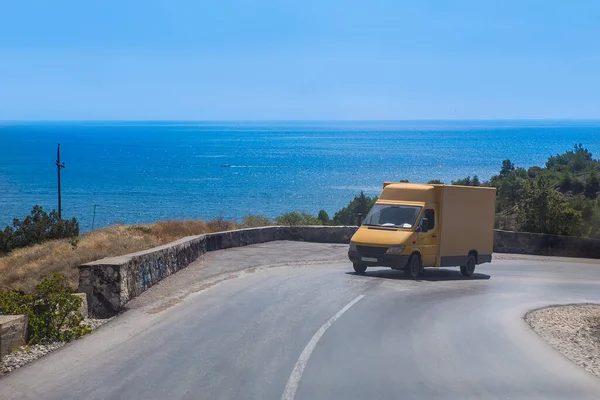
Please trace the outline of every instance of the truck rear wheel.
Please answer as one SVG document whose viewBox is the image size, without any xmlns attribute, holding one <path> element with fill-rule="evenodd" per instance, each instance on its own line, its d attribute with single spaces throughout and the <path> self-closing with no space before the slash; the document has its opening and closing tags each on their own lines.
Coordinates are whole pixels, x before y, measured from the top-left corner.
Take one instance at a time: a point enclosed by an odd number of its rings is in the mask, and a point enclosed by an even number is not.
<svg viewBox="0 0 600 400">
<path fill-rule="evenodd" d="M 404 270 L 407 275 L 412 279 L 417 279 L 422 270 L 421 257 L 417 254 L 412 254 L 410 257 Z"/>
<path fill-rule="evenodd" d="M 360 274 L 364 274 L 366 272 L 367 266 L 363 264 L 355 263 L 353 263 L 353 267 L 356 273 Z"/>
<path fill-rule="evenodd" d="M 463 266 L 460 267 L 460 270 L 463 276 L 468 277 L 472 276 L 474 272 L 476 266 L 476 262 L 475 257 L 473 254 L 469 254 L 467 260 L 467 265 Z"/>
</svg>

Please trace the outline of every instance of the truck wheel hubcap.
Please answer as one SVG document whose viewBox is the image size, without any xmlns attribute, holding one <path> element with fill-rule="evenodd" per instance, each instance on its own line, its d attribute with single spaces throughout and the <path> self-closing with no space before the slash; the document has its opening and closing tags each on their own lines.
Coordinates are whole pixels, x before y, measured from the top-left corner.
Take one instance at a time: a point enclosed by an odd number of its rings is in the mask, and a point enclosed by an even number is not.
<svg viewBox="0 0 600 400">
<path fill-rule="evenodd" d="M 419 271 L 419 261 L 417 257 L 414 257 L 412 262 L 411 265 L 411 271 L 413 275 L 416 275 Z"/>
</svg>

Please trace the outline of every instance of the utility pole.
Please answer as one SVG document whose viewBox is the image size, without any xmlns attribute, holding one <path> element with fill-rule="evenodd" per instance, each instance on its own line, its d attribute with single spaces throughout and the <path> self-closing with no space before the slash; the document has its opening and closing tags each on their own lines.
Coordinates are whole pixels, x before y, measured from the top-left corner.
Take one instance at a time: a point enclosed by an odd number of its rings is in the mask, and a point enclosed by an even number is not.
<svg viewBox="0 0 600 400">
<path fill-rule="evenodd" d="M 60 161 L 60 143 L 58 143 L 57 152 L 57 158 L 56 162 L 58 177 L 58 215 L 60 221 L 62 218 L 61 191 L 61 169 L 65 167 L 65 163 Z"/>
<path fill-rule="evenodd" d="M 94 229 L 95 218 L 96 212 L 96 207 L 99 205 L 95 204 L 93 206 L 93 217 L 91 230 L 93 231 Z"/>
</svg>

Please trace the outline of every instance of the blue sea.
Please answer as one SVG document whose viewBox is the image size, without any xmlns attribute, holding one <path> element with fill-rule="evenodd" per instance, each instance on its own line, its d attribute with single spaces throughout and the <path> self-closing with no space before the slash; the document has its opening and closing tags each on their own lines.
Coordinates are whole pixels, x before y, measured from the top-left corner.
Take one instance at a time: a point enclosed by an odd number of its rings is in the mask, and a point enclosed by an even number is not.
<svg viewBox="0 0 600 400">
<path fill-rule="evenodd" d="M 0 123 L 0 226 L 8 225 L 14 217 L 24 217 L 34 204 L 38 204 L 49 210 L 57 207 L 56 146 L 61 142 L 61 159 L 67 166 L 62 171 L 63 217 L 77 217 L 83 231 L 116 223 L 142 223 L 165 219 L 214 218 L 240 219 L 249 212 L 272 217 L 294 210 L 316 213 L 324 208 L 331 216 L 361 191 L 373 196 L 379 193 L 383 182 L 407 179 L 412 182 L 425 182 L 431 179 L 440 179 L 446 182 L 474 174 L 485 180 L 498 173 L 502 160 L 509 158 L 518 166 L 543 165 L 548 156 L 567 151 L 580 142 L 598 157 L 600 153 L 600 121 L 411 121 L 407 122 L 98 122 Z"/>
</svg>

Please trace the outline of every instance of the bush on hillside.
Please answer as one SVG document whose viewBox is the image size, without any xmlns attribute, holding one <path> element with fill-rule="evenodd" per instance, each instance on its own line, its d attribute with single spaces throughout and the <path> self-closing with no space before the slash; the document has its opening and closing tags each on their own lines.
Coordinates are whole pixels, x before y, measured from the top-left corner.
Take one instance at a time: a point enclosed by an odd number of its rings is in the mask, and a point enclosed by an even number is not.
<svg viewBox="0 0 600 400">
<path fill-rule="evenodd" d="M 243 228 L 247 228 L 262 227 L 269 226 L 273 225 L 273 222 L 268 218 L 258 215 L 252 214 L 248 214 L 243 218 L 242 225 Z"/>
<path fill-rule="evenodd" d="M 319 225 L 322 224 L 320 220 L 314 216 L 305 212 L 297 213 L 299 212 L 288 212 L 276 218 L 276 222 L 278 225 L 291 226 Z"/>
<path fill-rule="evenodd" d="M 559 194 L 554 190 L 548 177 L 541 176 L 527 185 L 523 200 L 520 205 L 518 226 L 521 231 L 549 234 L 566 235 L 571 235 L 577 233 L 582 221 L 581 212 L 574 209 L 567 203 L 560 200 Z"/>
<path fill-rule="evenodd" d="M 74 295 L 66 277 L 60 274 L 52 273 L 41 281 L 32 293 L 26 293 L 21 291 L 11 290 L 0 292 L 0 314 L 25 314 L 28 319 L 28 343 L 36 344 L 60 341 L 68 342 L 90 332 L 89 326 L 82 324 L 83 318 L 78 311 L 83 301 L 79 297 Z"/>
<path fill-rule="evenodd" d="M 56 211 L 52 210 L 49 214 L 45 212 L 41 206 L 35 205 L 28 216 L 21 221 L 17 218 L 13 219 L 12 227 L 7 225 L 4 231 L 0 231 L 0 252 L 8 252 L 16 248 L 20 248 L 54 239 L 71 238 L 79 235 L 79 225 L 76 219 L 67 220 L 59 219 Z"/>
<path fill-rule="evenodd" d="M 573 149 L 557 155 L 549 157 L 544 167 L 517 168 L 510 160 L 504 160 L 500 172 L 490 179 L 490 185 L 497 188 L 497 220 L 501 228 L 554 234 L 573 235 L 600 238 L 600 205 L 597 201 L 600 190 L 600 161 L 593 158 L 592 153 L 578 143 Z"/>
<path fill-rule="evenodd" d="M 598 160 L 594 160 L 590 151 L 584 148 L 581 143 L 574 146 L 574 149 L 558 155 L 549 157 L 548 161 L 546 163 L 546 169 L 561 172 L 569 171 L 573 173 L 578 173 L 593 170 L 591 169 L 596 169 L 600 166 L 600 162 Z"/>
<path fill-rule="evenodd" d="M 235 222 L 226 220 L 222 217 L 218 217 L 205 223 L 209 232 L 221 232 L 226 231 L 233 230 L 237 228 L 237 224 Z"/>
<path fill-rule="evenodd" d="M 481 183 L 477 175 L 474 175 L 472 179 L 470 175 L 465 178 L 456 180 L 451 182 L 452 185 L 473 186 L 481 186 Z"/>
<path fill-rule="evenodd" d="M 497 210 L 500 211 L 512 210 L 516 207 L 517 203 L 521 201 L 525 192 L 526 185 L 530 179 L 527 171 L 522 168 L 514 168 L 514 165 L 508 160 L 504 160 L 502 169 L 499 175 L 493 176 L 490 180 L 490 186 L 497 188 Z M 509 169 L 505 166 L 507 164 L 513 167 Z M 538 172 L 534 175 L 537 176 Z"/>
<path fill-rule="evenodd" d="M 592 172 L 590 177 L 586 181 L 585 186 L 584 193 L 587 198 L 595 199 L 600 193 L 600 175 L 597 170 Z"/>
<path fill-rule="evenodd" d="M 329 224 L 330 220 L 328 213 L 323 209 L 321 210 L 320 210 L 317 217 L 321 222 L 324 226 L 325 225 Z"/>
</svg>

